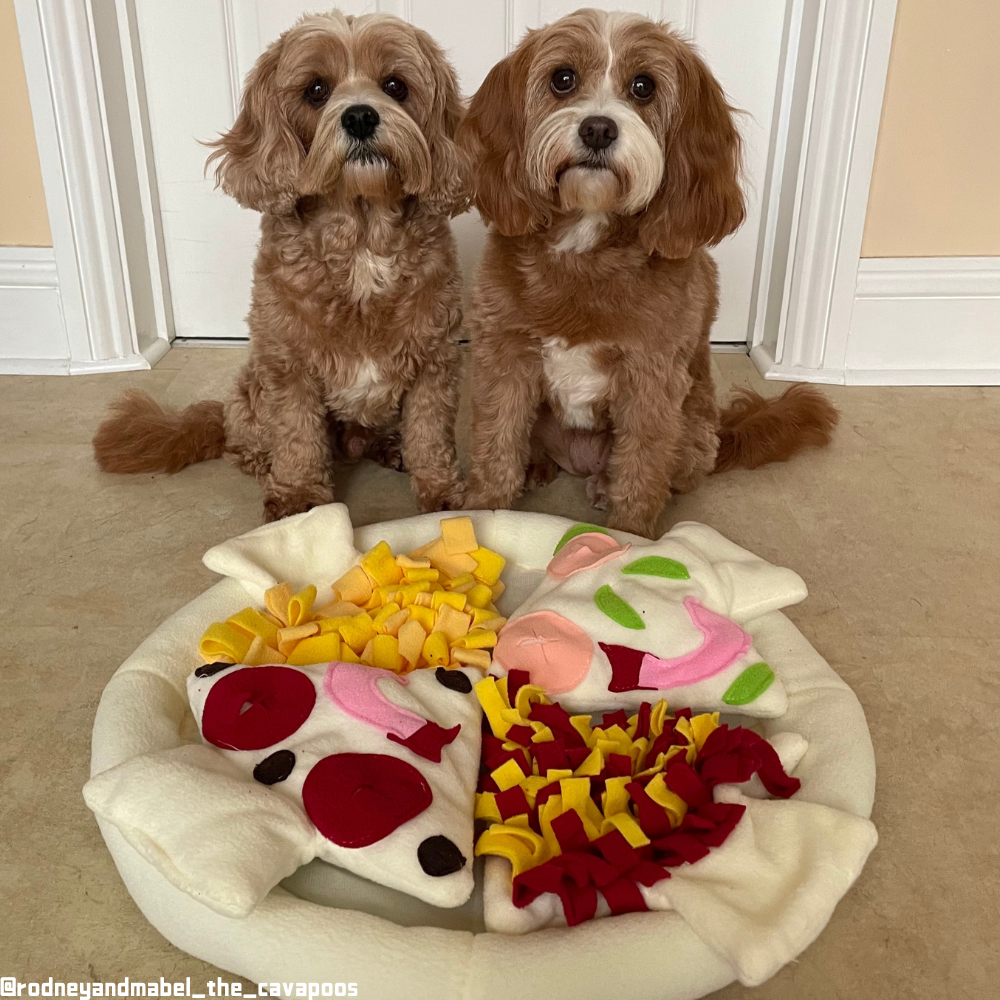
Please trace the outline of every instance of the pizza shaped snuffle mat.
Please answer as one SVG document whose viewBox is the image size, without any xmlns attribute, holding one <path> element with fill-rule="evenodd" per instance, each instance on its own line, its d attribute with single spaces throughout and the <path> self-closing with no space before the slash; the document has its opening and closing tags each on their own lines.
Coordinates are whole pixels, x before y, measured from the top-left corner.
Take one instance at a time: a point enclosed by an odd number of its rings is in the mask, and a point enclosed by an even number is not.
<svg viewBox="0 0 1000 1000">
<path fill-rule="evenodd" d="M 253 531 L 209 550 L 204 562 L 223 579 L 160 626 L 117 671 L 106 688 L 95 720 L 90 781 L 83 791 L 127 888 L 149 921 L 177 947 L 256 982 L 354 981 L 365 996 L 474 1000 L 522 995 L 582 998 L 615 995 L 625 980 L 634 998 L 699 998 L 734 981 L 758 985 L 800 954 L 822 931 L 873 849 L 874 758 L 864 714 L 854 694 L 780 611 L 807 596 L 799 575 L 765 562 L 702 524 L 682 523 L 655 542 L 552 516 L 507 511 L 420 517 L 353 529 L 343 505 L 330 505 Z"/>
</svg>

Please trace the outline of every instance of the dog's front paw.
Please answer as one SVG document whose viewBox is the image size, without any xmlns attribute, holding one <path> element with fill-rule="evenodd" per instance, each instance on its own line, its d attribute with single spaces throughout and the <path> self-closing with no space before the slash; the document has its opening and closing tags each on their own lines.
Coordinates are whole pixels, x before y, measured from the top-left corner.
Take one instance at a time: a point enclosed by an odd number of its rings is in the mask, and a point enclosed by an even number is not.
<svg viewBox="0 0 1000 1000">
<path fill-rule="evenodd" d="M 585 486 L 587 499 L 591 506 L 599 510 L 607 510 L 609 505 L 608 488 L 608 480 L 605 474 L 596 474 L 588 477 Z"/>
<path fill-rule="evenodd" d="M 465 485 L 457 471 L 451 470 L 447 475 L 440 477 L 411 477 L 411 482 L 422 512 L 427 513 L 445 510 L 459 510 L 464 508 L 465 494 Z"/>
<path fill-rule="evenodd" d="M 608 528 L 652 539 L 658 538 L 656 527 L 658 519 L 658 514 L 652 516 L 629 512 L 614 511 L 608 516 L 607 523 Z"/>
<path fill-rule="evenodd" d="M 532 461 L 528 466 L 525 479 L 525 487 L 529 490 L 548 485 L 556 479 L 560 470 L 559 464 L 547 457 L 536 461 Z"/>
<path fill-rule="evenodd" d="M 279 489 L 272 488 L 265 490 L 263 501 L 264 521 L 270 523 L 333 502 L 334 498 L 332 489 L 327 486 L 318 484 L 304 487 L 291 487 Z"/>
</svg>

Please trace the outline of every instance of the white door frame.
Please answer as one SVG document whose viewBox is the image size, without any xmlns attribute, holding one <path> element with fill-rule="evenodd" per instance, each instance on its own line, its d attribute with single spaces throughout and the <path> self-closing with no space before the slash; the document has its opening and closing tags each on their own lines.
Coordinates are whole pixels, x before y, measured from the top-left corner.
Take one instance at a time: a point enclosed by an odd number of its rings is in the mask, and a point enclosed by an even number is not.
<svg viewBox="0 0 1000 1000">
<path fill-rule="evenodd" d="M 147 368 L 164 354 L 173 338 L 170 301 L 132 0 L 15 0 L 50 218 L 69 357 L 61 369 L 72 373 Z M 861 245 L 897 0 L 792 0 L 786 23 L 786 64 L 777 99 L 777 121 L 764 191 L 764 212 L 748 341 L 752 359 L 767 378 L 843 383 L 847 343 L 858 276 Z M 522 0 L 507 0 L 508 47 L 515 44 Z"/>
<path fill-rule="evenodd" d="M 138 88 L 142 70 L 131 58 L 135 48 L 117 37 L 121 22 L 127 40 L 129 20 L 122 17 L 132 0 L 14 0 L 53 242 L 54 273 L 50 277 L 58 292 L 65 337 L 64 357 L 2 359 L 0 370 L 9 372 L 73 374 L 150 368 L 170 347 L 169 303 L 161 254 L 157 253 L 158 210 L 139 109 L 145 105 Z M 114 46 L 109 46 L 109 28 L 115 32 Z"/>
</svg>

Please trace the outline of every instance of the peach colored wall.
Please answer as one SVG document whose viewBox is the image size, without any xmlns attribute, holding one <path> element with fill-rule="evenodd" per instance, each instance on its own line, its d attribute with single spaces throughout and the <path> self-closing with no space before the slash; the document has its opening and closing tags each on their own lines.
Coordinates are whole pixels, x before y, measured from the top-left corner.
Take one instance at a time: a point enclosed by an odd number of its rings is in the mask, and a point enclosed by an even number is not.
<svg viewBox="0 0 1000 1000">
<path fill-rule="evenodd" d="M 4 95 L 0 103 L 0 245 L 51 246 L 52 242 L 47 213 L 14 9 L 13 0 L 0 0 L 0 94 Z"/>
<path fill-rule="evenodd" d="M 1000 256 L 1000 0 L 899 0 L 862 255 L 866 257 Z"/>
</svg>

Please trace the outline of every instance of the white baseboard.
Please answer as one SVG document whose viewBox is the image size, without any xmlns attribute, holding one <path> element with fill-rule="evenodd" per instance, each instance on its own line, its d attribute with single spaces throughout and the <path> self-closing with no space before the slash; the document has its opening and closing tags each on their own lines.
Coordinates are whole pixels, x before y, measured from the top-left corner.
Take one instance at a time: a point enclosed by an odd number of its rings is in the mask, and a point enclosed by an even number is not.
<svg viewBox="0 0 1000 1000">
<path fill-rule="evenodd" d="M 852 385 L 1000 385 L 1000 257 L 954 257 L 950 258 L 876 258 L 860 260 L 849 333 L 843 360 L 820 367 L 801 367 L 775 362 L 773 349 L 763 344 L 753 347 L 749 355 L 766 379 Z"/>
<path fill-rule="evenodd" d="M 56 257 L 53 248 L 0 247 L 0 374 L 56 375 L 85 374 L 150 369 L 169 349 L 169 342 L 161 338 L 154 340 L 141 352 L 110 359 L 73 359 L 61 296 Z"/>
<path fill-rule="evenodd" d="M 977 258 L 882 258 L 861 260 L 843 380 L 848 384 L 950 385 L 1000 385 L 1000 257 Z"/>
<path fill-rule="evenodd" d="M 62 311 L 55 255 L 52 248 L 0 247 L 0 374 L 47 374 L 68 373 L 70 352 Z"/>
</svg>

